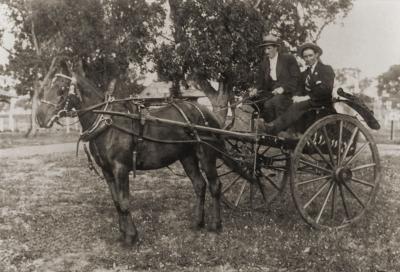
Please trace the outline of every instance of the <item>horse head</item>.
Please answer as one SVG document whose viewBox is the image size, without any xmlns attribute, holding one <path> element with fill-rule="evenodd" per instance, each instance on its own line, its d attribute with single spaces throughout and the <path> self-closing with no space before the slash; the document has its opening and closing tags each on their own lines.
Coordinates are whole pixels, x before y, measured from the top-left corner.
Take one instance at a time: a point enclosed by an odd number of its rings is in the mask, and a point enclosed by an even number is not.
<svg viewBox="0 0 400 272">
<path fill-rule="evenodd" d="M 81 77 L 74 73 L 71 74 L 65 69 L 54 75 L 52 79 L 51 84 L 44 88 L 43 92 L 40 98 L 40 103 L 37 112 L 37 122 L 42 127 L 49 128 L 61 118 L 76 115 L 76 110 L 79 110 L 82 106 L 82 96 L 80 82 Z"/>
</svg>

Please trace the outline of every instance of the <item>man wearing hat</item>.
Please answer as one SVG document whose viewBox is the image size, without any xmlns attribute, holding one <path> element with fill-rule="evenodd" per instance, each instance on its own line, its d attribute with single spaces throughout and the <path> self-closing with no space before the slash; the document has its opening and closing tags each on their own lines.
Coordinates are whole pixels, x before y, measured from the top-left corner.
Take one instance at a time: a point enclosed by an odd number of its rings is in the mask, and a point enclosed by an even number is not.
<svg viewBox="0 0 400 272">
<path fill-rule="evenodd" d="M 299 47 L 299 54 L 304 60 L 307 66 L 307 69 L 301 73 L 299 86 L 298 90 L 293 97 L 293 104 L 289 107 L 285 113 L 272 122 L 266 125 L 267 133 L 275 134 L 288 128 L 302 117 L 305 112 L 312 108 L 324 106 L 330 107 L 332 104 L 332 94 L 335 75 L 331 66 L 323 64 L 319 59 L 323 52 L 319 46 L 313 43 L 306 43 Z"/>
<path fill-rule="evenodd" d="M 279 53 L 280 41 L 274 36 L 268 35 L 263 40 L 262 46 L 265 52 L 265 56 L 261 63 L 257 79 L 256 80 L 256 90 L 250 91 L 251 100 L 256 101 L 256 103 L 261 109 L 260 115 L 266 122 L 270 122 L 285 112 L 292 102 L 291 98 L 297 90 L 300 74 L 300 70 L 297 62 L 294 56 L 287 54 Z"/>
</svg>

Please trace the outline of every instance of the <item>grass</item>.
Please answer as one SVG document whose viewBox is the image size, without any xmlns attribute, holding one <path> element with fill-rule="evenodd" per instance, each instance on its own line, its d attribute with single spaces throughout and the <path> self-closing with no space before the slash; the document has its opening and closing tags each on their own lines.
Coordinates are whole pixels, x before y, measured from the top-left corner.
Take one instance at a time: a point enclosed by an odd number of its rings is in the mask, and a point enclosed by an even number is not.
<svg viewBox="0 0 400 272">
<path fill-rule="evenodd" d="M 383 177 L 375 207 L 357 225 L 338 231 L 317 231 L 308 227 L 297 213 L 288 193 L 267 212 L 245 212 L 233 211 L 225 207 L 222 214 L 224 227 L 223 232 L 218 235 L 203 231 L 194 231 L 190 229 L 194 199 L 193 189 L 188 179 L 172 175 L 167 169 L 138 173 L 137 179 L 131 182 L 131 210 L 140 234 L 139 244 L 130 250 L 122 248 L 117 241 L 118 234 L 117 217 L 106 184 L 87 169 L 84 154 L 77 158 L 70 154 L 46 156 L 35 156 L 17 160 L 4 160 L 0 162 L 0 271 L 152 271 L 347 271 L 400 271 L 400 195 L 399 172 L 400 162 L 397 157 L 382 157 Z M 211 202 L 207 198 L 207 208 Z"/>
</svg>

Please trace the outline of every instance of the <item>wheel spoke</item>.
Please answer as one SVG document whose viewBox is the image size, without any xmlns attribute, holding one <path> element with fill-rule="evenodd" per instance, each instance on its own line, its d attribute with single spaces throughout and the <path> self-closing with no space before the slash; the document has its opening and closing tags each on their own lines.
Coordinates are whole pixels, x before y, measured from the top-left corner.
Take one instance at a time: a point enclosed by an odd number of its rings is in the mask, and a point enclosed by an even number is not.
<svg viewBox="0 0 400 272">
<path fill-rule="evenodd" d="M 329 165 L 330 165 L 331 168 L 335 168 L 334 167 L 331 162 L 327 160 L 324 156 L 322 152 L 314 142 L 310 141 L 308 141 L 316 150 L 320 157 Z"/>
<path fill-rule="evenodd" d="M 375 187 L 375 185 L 367 182 L 363 180 L 353 177 L 352 176 L 351 180 L 357 183 L 373 188 Z"/>
<path fill-rule="evenodd" d="M 343 120 L 340 120 L 339 125 L 339 138 L 338 142 L 337 159 L 337 165 L 340 165 L 341 159 L 341 148 L 342 142 L 343 126 Z"/>
<path fill-rule="evenodd" d="M 225 193 L 228 189 L 229 191 L 229 188 L 233 186 L 241 177 L 242 176 L 238 175 L 235 180 L 234 180 L 226 187 L 222 190 L 222 193 Z"/>
<path fill-rule="evenodd" d="M 247 181 L 243 181 L 243 183 L 241 189 L 237 198 L 235 202 L 235 206 L 237 207 L 239 203 L 244 192 L 246 186 L 248 182 Z"/>
<path fill-rule="evenodd" d="M 359 203 L 364 209 L 365 207 L 365 205 L 364 204 L 356 194 L 351 189 L 346 183 L 343 183 L 344 186 L 350 193 Z"/>
<path fill-rule="evenodd" d="M 365 143 L 364 143 L 362 147 L 360 147 L 360 148 L 348 161 L 344 163 L 344 165 L 348 165 L 354 160 L 358 157 L 365 148 L 365 146 L 366 148 L 368 144 L 369 146 L 369 142 Z"/>
<path fill-rule="evenodd" d="M 329 173 L 333 172 L 332 171 L 322 167 L 314 164 L 304 159 L 304 157 L 303 155 L 301 160 L 300 158 L 300 162 L 302 162 L 304 164 L 319 170 Z"/>
<path fill-rule="evenodd" d="M 339 188 L 340 194 L 342 201 L 343 206 L 345 211 L 346 219 L 350 219 L 350 217 L 347 205 L 345 199 L 343 189 L 341 185 L 339 183 Z"/>
<path fill-rule="evenodd" d="M 326 206 L 331 193 L 332 193 L 333 188 L 334 186 L 334 182 L 331 182 L 331 184 L 327 194 L 324 201 L 323 205 L 320 210 L 320 211 L 316 220 L 316 223 L 318 223 L 321 218 L 322 214 L 325 209 Z"/>
<path fill-rule="evenodd" d="M 297 186 L 302 185 L 308 184 L 314 182 L 326 179 L 332 176 L 330 175 L 325 175 L 327 176 L 323 176 L 316 178 L 311 179 L 304 181 L 300 182 L 296 184 Z"/>
<path fill-rule="evenodd" d="M 235 171 L 231 170 L 227 172 L 219 175 L 218 177 L 222 177 L 234 172 Z"/>
<path fill-rule="evenodd" d="M 345 160 L 348 153 L 353 143 L 355 137 L 359 129 L 357 128 L 359 127 L 355 127 L 349 140 L 344 153 L 343 152 L 342 161 L 344 161 Z"/>
<path fill-rule="evenodd" d="M 336 204 L 336 190 L 337 186 L 336 183 L 334 183 L 333 188 L 332 198 L 331 209 L 331 219 L 335 218 L 334 217 L 335 210 Z"/>
<path fill-rule="evenodd" d="M 328 135 L 326 128 L 326 126 L 324 126 L 323 129 L 323 133 L 326 143 L 328 149 L 328 153 L 331 161 L 333 164 L 336 164 L 334 158 L 334 157 L 331 146 L 330 145 L 331 141 Z M 332 169 L 333 167 L 331 163 Z"/>
<path fill-rule="evenodd" d="M 278 190 L 280 190 L 279 186 L 275 184 L 275 183 L 271 178 L 264 174 L 263 173 L 263 177 L 265 177 L 269 182 L 274 187 Z"/>
<path fill-rule="evenodd" d="M 352 172 L 360 170 L 367 168 L 374 167 L 376 166 L 376 163 L 369 163 L 371 164 L 367 164 L 359 166 L 356 167 L 351 169 Z"/>
<path fill-rule="evenodd" d="M 263 198 L 264 202 L 268 201 L 267 200 L 266 195 L 265 193 L 263 184 L 258 180 L 257 179 L 257 183 Z"/>
<path fill-rule="evenodd" d="M 321 185 L 319 189 L 312 197 L 303 207 L 305 210 L 315 199 L 325 188 L 329 183 L 329 181 L 327 181 L 322 185 Z"/>
</svg>

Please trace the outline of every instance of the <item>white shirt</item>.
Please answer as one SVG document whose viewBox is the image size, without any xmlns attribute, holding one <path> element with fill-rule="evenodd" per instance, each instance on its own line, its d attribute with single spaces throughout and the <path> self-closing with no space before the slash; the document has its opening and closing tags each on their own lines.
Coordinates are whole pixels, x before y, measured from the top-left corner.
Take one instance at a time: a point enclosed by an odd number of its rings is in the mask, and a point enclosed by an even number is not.
<svg viewBox="0 0 400 272">
<path fill-rule="evenodd" d="M 315 68 L 318 62 L 317 60 L 311 67 L 311 74 L 314 73 Z"/>
<path fill-rule="evenodd" d="M 270 75 L 272 79 L 272 80 L 276 81 L 277 79 L 277 75 L 276 71 L 278 55 L 277 53 L 276 56 L 274 58 L 270 58 L 269 60 L 270 64 Z"/>
</svg>

